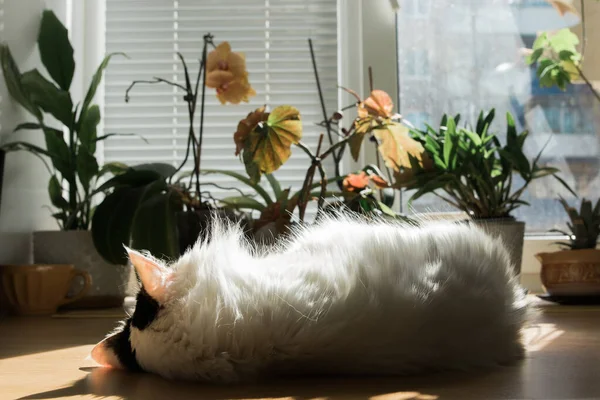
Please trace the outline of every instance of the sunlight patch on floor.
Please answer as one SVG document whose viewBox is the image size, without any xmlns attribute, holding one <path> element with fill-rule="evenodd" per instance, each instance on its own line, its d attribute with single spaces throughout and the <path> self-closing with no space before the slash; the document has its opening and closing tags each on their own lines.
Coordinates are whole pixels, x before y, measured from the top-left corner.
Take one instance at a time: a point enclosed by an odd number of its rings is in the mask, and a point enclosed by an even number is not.
<svg viewBox="0 0 600 400">
<path fill-rule="evenodd" d="M 438 396 L 432 395 L 423 394 L 418 392 L 397 392 L 393 393 L 385 394 L 370 397 L 370 400 L 435 400 L 439 398 Z"/>
<path fill-rule="evenodd" d="M 528 327 L 523 330 L 523 338 L 525 346 L 528 352 L 535 352 L 541 350 L 559 337 L 564 334 L 564 331 L 557 328 L 555 324 L 545 323 L 540 323 Z"/>
</svg>

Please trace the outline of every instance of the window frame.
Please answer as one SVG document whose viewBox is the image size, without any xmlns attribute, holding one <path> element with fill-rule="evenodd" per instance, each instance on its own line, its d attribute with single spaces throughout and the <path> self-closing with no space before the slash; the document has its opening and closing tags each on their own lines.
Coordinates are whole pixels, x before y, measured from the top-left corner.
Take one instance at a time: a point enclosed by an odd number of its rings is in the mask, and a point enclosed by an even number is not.
<svg viewBox="0 0 600 400">
<path fill-rule="evenodd" d="M 377 71 L 373 72 L 376 88 L 384 90 L 395 99 L 399 98 L 398 68 L 396 35 L 397 15 L 390 0 L 337 0 L 338 14 L 338 60 L 345 60 L 338 63 L 338 84 L 364 94 L 368 92 L 369 86 L 368 71 L 370 60 L 386 60 L 377 64 Z M 65 0 L 67 5 L 67 26 L 70 30 L 74 47 L 77 65 L 82 67 L 74 82 L 74 93 L 76 98 L 82 98 L 87 88 L 83 85 L 89 81 L 104 56 L 105 44 L 105 0 L 99 0 L 88 2 Z M 539 277 L 540 265 L 534 255 L 539 252 L 560 250 L 553 242 L 565 238 L 534 235 L 526 235 L 524 248 L 521 280 L 527 289 L 537 292 L 542 291 Z M 358 162 L 354 162 L 350 157 L 346 157 L 342 166 L 343 171 L 352 171 L 367 163 L 374 163 L 376 159 L 374 148 L 362 150 Z M 342 90 L 338 97 L 338 106 L 342 107 L 353 102 L 353 97 Z M 102 110 L 104 88 L 102 83 L 98 89 L 96 100 Z M 98 151 L 98 161 L 103 163 L 103 147 L 99 142 Z M 346 120 L 350 120 L 356 115 L 353 110 L 345 115 Z"/>
</svg>

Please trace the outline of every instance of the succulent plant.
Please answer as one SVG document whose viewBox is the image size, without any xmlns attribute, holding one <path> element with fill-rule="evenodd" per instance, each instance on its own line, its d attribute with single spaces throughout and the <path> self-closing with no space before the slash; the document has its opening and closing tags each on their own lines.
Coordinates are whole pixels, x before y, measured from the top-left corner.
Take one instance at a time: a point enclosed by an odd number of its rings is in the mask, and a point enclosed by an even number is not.
<svg viewBox="0 0 600 400">
<path fill-rule="evenodd" d="M 558 242 L 556 243 L 566 248 L 574 250 L 581 249 L 594 249 L 596 247 L 600 233 L 600 198 L 593 207 L 591 200 L 582 199 L 579 212 L 575 207 L 570 206 L 563 198 L 559 199 L 570 219 L 567 225 L 571 233 L 568 233 L 562 230 L 556 229 L 550 231 L 565 235 L 569 237 L 569 242 Z"/>
</svg>

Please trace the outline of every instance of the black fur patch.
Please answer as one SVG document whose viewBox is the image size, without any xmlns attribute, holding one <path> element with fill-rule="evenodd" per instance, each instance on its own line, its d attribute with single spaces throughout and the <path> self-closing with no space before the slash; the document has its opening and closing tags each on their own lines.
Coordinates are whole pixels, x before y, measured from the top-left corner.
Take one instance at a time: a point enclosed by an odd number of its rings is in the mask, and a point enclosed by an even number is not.
<svg viewBox="0 0 600 400">
<path fill-rule="evenodd" d="M 107 339 L 106 344 L 116 355 L 122 365 L 127 369 L 134 372 L 141 372 L 142 370 L 135 356 L 135 350 L 132 349 L 130 341 L 130 336 L 131 332 L 130 328 L 131 324 L 131 319 L 128 319 L 125 324 L 123 331 L 120 332 Z"/>
<path fill-rule="evenodd" d="M 134 350 L 131 346 L 130 338 L 132 326 L 140 330 L 144 330 L 148 326 L 154 321 L 161 307 L 159 303 L 148 294 L 143 287 L 138 293 L 135 310 L 132 317 L 125 321 L 124 327 L 122 331 L 116 334 L 107 340 L 107 346 L 112 349 L 123 366 L 130 371 L 139 372 L 143 370 L 137 361 Z"/>
<path fill-rule="evenodd" d="M 135 310 L 131 319 L 131 325 L 139 330 L 143 330 L 154 321 L 160 309 L 160 304 L 147 293 L 143 287 L 138 293 Z"/>
</svg>

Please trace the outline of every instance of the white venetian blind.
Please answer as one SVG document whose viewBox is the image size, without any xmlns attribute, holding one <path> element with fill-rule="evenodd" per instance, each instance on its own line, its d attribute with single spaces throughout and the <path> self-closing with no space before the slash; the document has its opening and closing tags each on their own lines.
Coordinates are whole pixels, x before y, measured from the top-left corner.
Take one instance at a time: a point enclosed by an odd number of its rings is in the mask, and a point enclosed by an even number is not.
<svg viewBox="0 0 600 400">
<path fill-rule="evenodd" d="M 106 52 L 125 52 L 130 58 L 114 58 L 107 70 L 105 81 L 105 132 L 137 133 L 145 137 L 149 143 L 130 137 L 120 137 L 108 140 L 104 145 L 105 161 L 120 161 L 131 165 L 148 162 L 167 162 L 177 166 L 184 156 L 187 139 L 188 117 L 183 94 L 164 84 L 140 85 L 133 89 L 129 103 L 124 102 L 125 90 L 133 80 L 148 79 L 157 76 L 180 83 L 184 82 L 183 71 L 175 53 L 180 51 L 188 62 L 191 73 L 196 74 L 202 50 L 203 35 L 208 32 L 213 33 L 215 44 L 228 40 L 233 51 L 245 53 L 250 82 L 258 94 L 247 103 L 223 106 L 218 102 L 213 89 L 207 89 L 202 168 L 216 168 L 244 172 L 244 166 L 234 154 L 233 134 L 239 121 L 252 110 L 266 104 L 271 108 L 285 104 L 296 106 L 300 110 L 304 131 L 304 142 L 315 150 L 319 134 L 325 130 L 314 124 L 323 120 L 307 39 L 312 38 L 328 113 L 337 109 L 337 33 L 336 0 L 106 0 Z M 285 187 L 290 186 L 300 190 L 309 161 L 300 149 L 294 149 L 291 159 L 275 175 Z M 210 181 L 232 187 L 236 181 L 224 176 L 211 176 Z M 214 196 L 226 195 L 221 189 L 209 188 Z"/>
</svg>

